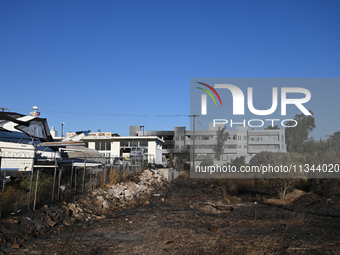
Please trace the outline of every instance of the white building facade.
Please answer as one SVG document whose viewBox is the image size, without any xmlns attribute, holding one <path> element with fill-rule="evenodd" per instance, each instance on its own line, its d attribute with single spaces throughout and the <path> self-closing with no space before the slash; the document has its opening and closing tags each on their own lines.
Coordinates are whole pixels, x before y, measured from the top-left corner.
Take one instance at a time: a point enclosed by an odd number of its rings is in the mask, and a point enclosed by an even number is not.
<svg viewBox="0 0 340 255">
<path fill-rule="evenodd" d="M 224 145 L 224 152 L 220 160 L 230 162 L 230 160 L 244 155 L 247 163 L 256 154 L 263 151 L 276 152 L 287 152 L 285 141 L 285 129 L 250 130 L 246 127 L 241 126 L 236 128 L 233 130 L 226 130 L 229 134 L 228 138 Z M 163 153 L 167 158 L 171 152 L 174 154 L 183 152 L 185 150 L 189 150 L 193 152 L 192 146 L 193 144 L 193 131 L 188 130 L 184 127 L 175 127 L 173 131 L 149 131 L 141 130 L 140 126 L 130 126 L 130 135 L 135 135 L 142 138 L 143 135 L 151 135 L 161 137 L 164 139 Z M 212 123 L 210 123 L 209 130 L 195 130 L 195 158 L 198 162 L 208 156 L 213 157 L 214 155 L 213 147 L 217 141 L 216 133 L 218 129 L 223 127 L 223 125 L 216 125 L 214 128 Z"/>
<path fill-rule="evenodd" d="M 141 137 L 137 136 L 128 136 L 124 137 L 118 136 L 114 136 L 109 132 L 99 132 L 97 133 L 90 133 L 82 138 L 81 139 L 85 144 L 86 147 L 97 150 L 104 156 L 108 158 L 122 157 L 126 158 L 130 158 L 132 152 L 135 148 L 139 148 L 141 150 L 144 157 L 146 159 L 150 162 L 158 164 L 162 164 L 162 146 L 164 142 L 162 139 L 156 136 L 145 136 Z M 67 133 L 67 136 L 72 136 L 74 133 Z"/>
<path fill-rule="evenodd" d="M 228 138 L 224 145 L 224 152 L 221 157 L 221 161 L 229 161 L 237 157 L 244 156 L 246 159 L 247 164 L 254 155 L 263 151 L 276 152 L 287 152 L 285 141 L 285 130 L 281 129 L 255 130 L 250 130 L 246 127 L 240 126 L 242 127 L 236 127 L 235 130 L 225 130 L 229 133 Z M 213 157 L 215 154 L 212 147 L 217 143 L 217 137 L 216 133 L 218 129 L 223 127 L 223 125 L 216 125 L 215 128 L 211 122 L 208 130 L 199 130 L 195 131 L 195 158 L 197 162 L 208 156 Z M 193 142 L 192 140 L 193 132 L 187 130 L 186 143 L 193 152 L 192 147 Z"/>
</svg>

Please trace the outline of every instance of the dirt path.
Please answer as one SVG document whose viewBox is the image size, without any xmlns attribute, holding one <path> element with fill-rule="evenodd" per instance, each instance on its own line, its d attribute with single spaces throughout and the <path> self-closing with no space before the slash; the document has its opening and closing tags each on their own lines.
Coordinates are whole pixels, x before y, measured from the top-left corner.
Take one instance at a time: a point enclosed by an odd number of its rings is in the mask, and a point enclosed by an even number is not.
<svg viewBox="0 0 340 255">
<path fill-rule="evenodd" d="M 138 208 L 117 211 L 115 218 L 90 223 L 86 222 L 79 222 L 60 234 L 49 235 L 27 241 L 18 249 L 13 249 L 7 254 L 340 254 L 340 219 L 336 217 L 327 217 L 315 215 L 300 209 L 296 211 L 250 202 L 234 206 L 232 211 L 230 207 L 212 206 L 208 204 L 226 204 L 221 188 L 209 182 L 203 181 L 177 180 L 167 188 L 162 188 L 155 193 L 160 196 L 151 196 L 149 205 L 144 205 Z"/>
</svg>

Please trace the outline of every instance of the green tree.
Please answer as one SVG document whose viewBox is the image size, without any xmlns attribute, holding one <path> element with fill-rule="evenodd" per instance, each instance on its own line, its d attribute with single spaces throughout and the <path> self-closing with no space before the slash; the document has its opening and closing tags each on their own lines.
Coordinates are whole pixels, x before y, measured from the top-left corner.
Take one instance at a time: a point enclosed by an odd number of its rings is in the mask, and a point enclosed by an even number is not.
<svg viewBox="0 0 340 255">
<path fill-rule="evenodd" d="M 169 165 L 170 167 L 174 167 L 174 161 L 173 163 L 174 157 L 172 153 L 169 155 Z"/>
<path fill-rule="evenodd" d="M 291 164 L 294 165 L 302 165 L 307 163 L 306 158 L 304 155 L 297 153 L 280 153 L 268 152 L 264 151 L 257 154 L 251 159 L 251 163 L 254 164 L 261 165 L 259 164 L 266 165 L 278 166 L 282 165 L 287 166 Z M 279 199 L 283 199 L 289 190 L 294 187 L 295 184 L 299 182 L 299 180 L 295 178 L 281 178 L 280 173 L 273 173 L 273 178 L 264 179 L 261 181 L 263 185 L 277 192 Z M 300 176 L 296 175 L 296 177 L 304 177 Z"/>
<path fill-rule="evenodd" d="M 266 130 L 275 129 L 280 129 L 278 125 L 274 125 L 276 126 L 268 126 L 266 129 L 265 127 Z"/>
<path fill-rule="evenodd" d="M 204 157 L 201 163 L 201 166 L 211 166 L 213 165 L 213 161 L 212 157 L 208 156 L 207 156 L 205 157 Z"/>
<path fill-rule="evenodd" d="M 178 162 L 184 164 L 188 162 L 190 162 L 190 151 L 187 149 L 182 149 L 180 152 L 175 154 L 176 162 Z"/>
<path fill-rule="evenodd" d="M 246 164 L 245 161 L 245 156 L 239 156 L 241 157 L 237 157 L 231 160 L 231 165 L 236 166 L 238 170 L 239 168 L 240 170 L 240 167 Z"/>
<path fill-rule="evenodd" d="M 293 119 L 297 121 L 297 125 L 294 127 L 289 127 L 285 129 L 286 142 L 287 146 L 287 151 L 290 152 L 296 152 L 301 153 L 305 151 L 305 144 L 308 140 L 309 133 L 314 130 L 315 126 L 316 128 L 315 122 L 315 118 L 313 117 L 313 113 L 311 110 L 310 112 L 312 115 L 305 116 L 307 115 L 302 114 L 296 115 Z M 296 123 L 293 121 L 289 121 L 288 120 L 287 125 L 292 126 Z"/>
<path fill-rule="evenodd" d="M 229 134 L 226 130 L 226 129 L 225 125 L 223 128 L 219 128 L 216 133 L 216 143 L 212 148 L 215 154 L 215 158 L 218 160 L 220 160 L 220 158 L 224 151 L 224 145 L 228 138 Z"/>
</svg>

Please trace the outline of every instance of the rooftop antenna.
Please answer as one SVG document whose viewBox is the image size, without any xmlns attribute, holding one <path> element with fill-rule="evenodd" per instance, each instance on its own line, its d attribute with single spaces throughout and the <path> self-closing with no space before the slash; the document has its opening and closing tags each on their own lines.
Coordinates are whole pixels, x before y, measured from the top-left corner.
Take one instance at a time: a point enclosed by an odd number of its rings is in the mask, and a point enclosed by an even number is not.
<svg viewBox="0 0 340 255">
<path fill-rule="evenodd" d="M 37 106 L 34 106 L 32 107 L 34 111 L 29 113 L 31 114 L 29 115 L 36 117 L 40 115 L 40 112 L 37 112 L 38 108 L 39 109 Z"/>
</svg>

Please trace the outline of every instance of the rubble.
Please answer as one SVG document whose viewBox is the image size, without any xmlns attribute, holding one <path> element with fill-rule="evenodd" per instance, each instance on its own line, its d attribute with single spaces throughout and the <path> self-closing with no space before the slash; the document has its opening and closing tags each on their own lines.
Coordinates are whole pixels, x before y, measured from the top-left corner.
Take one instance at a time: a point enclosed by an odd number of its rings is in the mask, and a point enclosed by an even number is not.
<svg viewBox="0 0 340 255">
<path fill-rule="evenodd" d="M 146 205 L 150 203 L 147 199 L 150 197 L 156 186 L 161 186 L 165 180 L 161 172 L 157 170 L 144 170 L 138 177 L 136 182 L 129 181 L 125 183 L 119 183 L 115 185 L 106 185 L 105 188 L 100 188 L 75 196 L 71 202 L 62 202 L 61 205 L 55 204 L 49 205 L 45 205 L 36 211 L 30 211 L 23 215 L 19 216 L 13 216 L 7 219 L 3 219 L 2 224 L 3 231 L 0 234 L 0 252 L 13 248 L 19 248 L 19 244 L 36 235 L 50 233 L 59 232 L 63 229 L 70 226 L 77 221 L 89 221 L 98 220 L 115 217 L 115 210 L 129 206 L 135 199 L 139 200 L 141 205 Z M 15 226 L 16 231 L 10 230 Z"/>
</svg>

